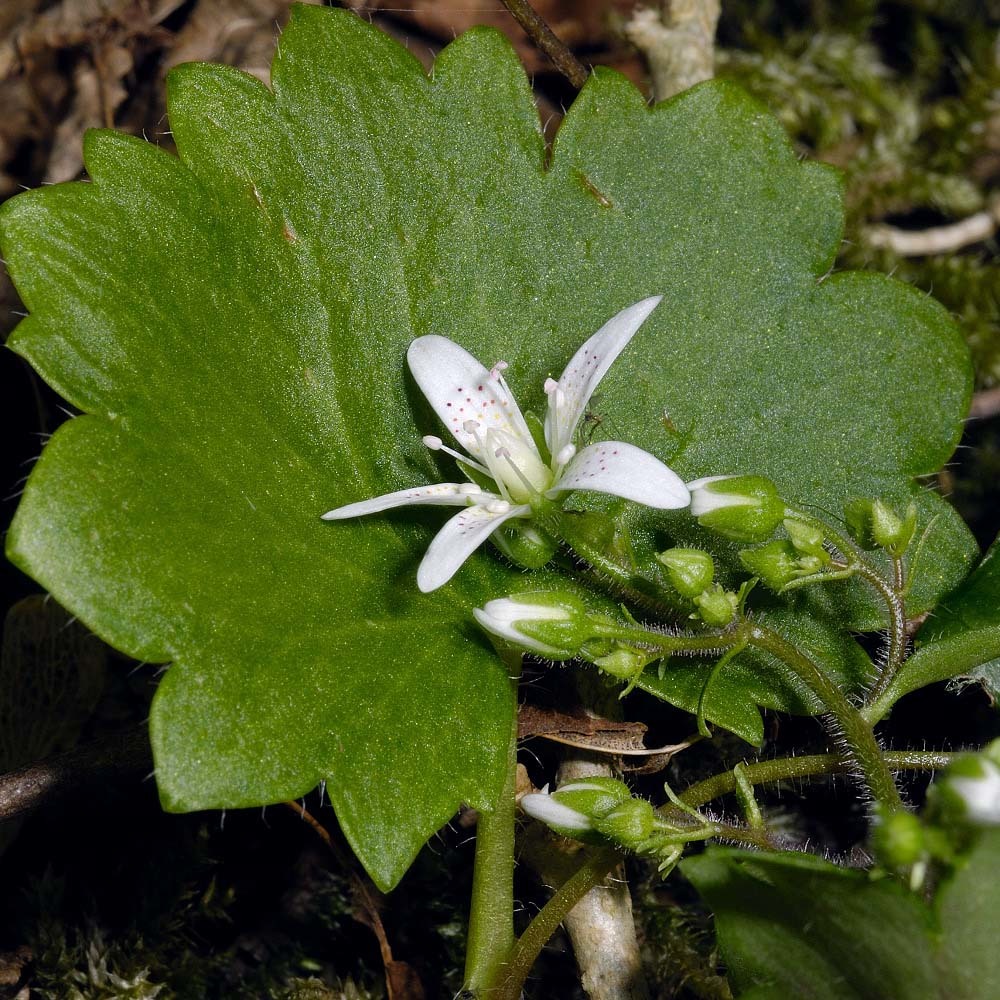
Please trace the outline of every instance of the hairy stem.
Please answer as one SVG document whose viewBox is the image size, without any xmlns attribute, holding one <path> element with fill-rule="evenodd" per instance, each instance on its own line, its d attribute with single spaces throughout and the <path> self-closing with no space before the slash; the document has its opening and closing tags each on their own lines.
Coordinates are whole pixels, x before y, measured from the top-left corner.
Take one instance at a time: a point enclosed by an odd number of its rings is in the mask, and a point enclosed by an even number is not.
<svg viewBox="0 0 1000 1000">
<path fill-rule="evenodd" d="M 759 624 L 748 622 L 745 626 L 747 644 L 771 654 L 791 670 L 815 695 L 822 704 L 836 719 L 842 734 L 850 748 L 850 755 L 861 771 L 873 797 L 888 810 L 893 811 L 904 808 L 892 774 L 869 724 L 835 683 L 807 656 L 776 632 Z"/>
<path fill-rule="evenodd" d="M 515 836 L 515 798 L 517 731 L 517 716 L 515 711 L 508 743 L 505 781 L 494 810 L 490 812 L 480 811 L 477 825 L 475 858 L 465 971 L 466 988 L 475 995 L 481 995 L 500 978 L 501 971 L 514 944 L 513 917 L 514 908 L 513 883 Z M 512 678 L 512 697 L 516 699 L 517 676 L 520 671 L 520 655 L 503 656 Z"/>
<path fill-rule="evenodd" d="M 602 848 L 590 855 L 576 871 L 559 888 L 525 930 L 514 946 L 496 989 L 489 994 L 490 1000 L 518 1000 L 524 983 L 542 949 L 573 907 L 589 892 L 602 884 L 607 875 L 621 862 L 622 855 L 614 849 Z"/>
<path fill-rule="evenodd" d="M 745 764 L 742 773 L 751 784 L 761 784 L 796 778 L 846 773 L 852 766 L 837 754 L 820 754 L 777 759 Z M 935 770 L 947 766 L 957 754 L 944 751 L 887 751 L 883 755 L 886 764 L 892 771 L 915 770 Z M 736 790 L 737 784 L 734 772 L 730 770 L 713 776 L 691 786 L 679 794 L 679 798 L 689 807 L 696 808 Z M 665 806 L 664 812 L 673 807 Z"/>
<path fill-rule="evenodd" d="M 829 524 L 800 509 L 790 506 L 785 509 L 788 516 L 807 522 L 821 529 L 825 536 L 842 554 L 848 562 L 848 569 L 866 581 L 882 598 L 889 615 L 888 646 L 885 664 L 869 696 L 869 701 L 878 699 L 889 686 L 905 659 L 907 638 L 905 610 L 902 594 L 904 569 L 902 561 L 896 557 L 893 561 L 894 582 L 890 583 L 872 566 L 865 560 L 860 551 L 846 536 L 832 528 Z"/>
</svg>

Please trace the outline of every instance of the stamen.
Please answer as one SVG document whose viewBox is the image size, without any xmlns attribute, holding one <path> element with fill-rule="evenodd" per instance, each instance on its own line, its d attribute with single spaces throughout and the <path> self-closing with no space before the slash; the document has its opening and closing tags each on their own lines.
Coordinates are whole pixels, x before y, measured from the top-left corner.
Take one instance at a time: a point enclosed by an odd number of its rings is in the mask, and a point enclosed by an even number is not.
<svg viewBox="0 0 1000 1000">
<path fill-rule="evenodd" d="M 496 484 L 502 496 L 507 500 L 511 499 L 510 495 L 499 469 L 492 460 L 491 452 L 485 443 L 479 432 L 479 422 L 470 419 L 464 422 L 463 429 L 474 438 L 481 454 L 485 459 L 489 467 L 486 473 Z"/>
<path fill-rule="evenodd" d="M 452 457 L 458 462 L 471 468 L 475 469 L 483 474 L 490 475 L 490 471 L 480 463 L 443 444 L 442 440 L 438 437 L 433 435 L 427 435 L 422 438 L 422 443 L 432 451 L 442 451 Z M 466 424 L 474 424 L 474 421 L 467 421 Z"/>
</svg>

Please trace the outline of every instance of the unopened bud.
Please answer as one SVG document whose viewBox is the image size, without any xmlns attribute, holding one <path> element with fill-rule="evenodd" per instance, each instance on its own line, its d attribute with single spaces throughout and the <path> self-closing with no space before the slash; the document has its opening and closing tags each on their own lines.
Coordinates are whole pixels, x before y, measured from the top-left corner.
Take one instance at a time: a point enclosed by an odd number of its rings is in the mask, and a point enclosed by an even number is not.
<svg viewBox="0 0 1000 1000">
<path fill-rule="evenodd" d="M 691 497 L 691 512 L 702 526 L 733 540 L 745 542 L 762 541 L 771 536 L 784 519 L 785 507 L 774 483 L 765 477 L 748 475 L 707 477 L 687 484 Z"/>
<path fill-rule="evenodd" d="M 808 556 L 819 559 L 824 562 L 829 562 L 829 555 L 824 547 L 825 534 L 819 526 L 796 518 L 787 518 L 783 520 L 783 525 L 796 552 L 803 556 Z"/>
<path fill-rule="evenodd" d="M 631 793 L 627 786 L 613 778 L 593 777 L 564 785 L 551 794 L 545 791 L 522 796 L 519 803 L 524 812 L 542 822 L 561 835 L 579 839 L 594 840 L 595 821 L 605 816 L 621 804 L 631 799 Z"/>
<path fill-rule="evenodd" d="M 695 598 L 694 602 L 698 609 L 698 615 L 709 627 L 722 628 L 730 624 L 736 614 L 739 603 L 739 596 L 735 593 L 724 590 L 717 585 Z"/>
<path fill-rule="evenodd" d="M 595 829 L 604 836 L 626 848 L 636 850 L 649 839 L 655 827 L 656 814 L 650 803 L 643 799 L 631 798 L 614 808 L 604 816 L 595 818 L 593 824 Z"/>
<path fill-rule="evenodd" d="M 624 647 L 618 647 L 603 655 L 595 658 L 591 661 L 603 671 L 614 677 L 622 679 L 631 679 L 636 677 L 651 660 L 652 654 L 645 651 L 641 651 Z"/>
<path fill-rule="evenodd" d="M 482 608 L 474 609 L 473 614 L 480 626 L 492 634 L 530 651 L 555 660 L 569 659 L 578 655 L 581 647 L 594 631 L 586 605 L 576 596 L 568 592 L 553 591 L 525 593 L 490 601 Z"/>
<path fill-rule="evenodd" d="M 760 548 L 740 551 L 739 558 L 746 569 L 761 580 L 772 591 L 779 592 L 792 581 L 803 575 L 798 553 L 790 541 L 784 540 L 776 540 Z"/>
<path fill-rule="evenodd" d="M 927 854 L 927 838 L 925 828 L 919 819 L 911 813 L 902 810 L 893 812 L 876 826 L 873 839 L 876 852 L 883 864 L 888 868 L 899 871 L 907 870 L 920 861 Z"/>
<path fill-rule="evenodd" d="M 504 555 L 517 565 L 526 569 L 537 569 L 547 564 L 552 558 L 558 547 L 557 541 L 536 524 L 529 521 L 513 520 L 501 527 L 491 538 Z"/>
<path fill-rule="evenodd" d="M 711 585 L 714 575 L 714 563 L 712 557 L 704 550 L 677 547 L 658 553 L 657 558 L 667 569 L 671 584 L 678 593 L 687 598 L 695 598 Z"/>
<path fill-rule="evenodd" d="M 883 500 L 858 499 L 845 504 L 845 519 L 849 533 L 862 548 L 870 549 L 881 547 L 897 558 L 901 556 L 908 546 L 914 535 L 917 523 L 917 508 L 911 503 L 902 519 Z"/>
</svg>

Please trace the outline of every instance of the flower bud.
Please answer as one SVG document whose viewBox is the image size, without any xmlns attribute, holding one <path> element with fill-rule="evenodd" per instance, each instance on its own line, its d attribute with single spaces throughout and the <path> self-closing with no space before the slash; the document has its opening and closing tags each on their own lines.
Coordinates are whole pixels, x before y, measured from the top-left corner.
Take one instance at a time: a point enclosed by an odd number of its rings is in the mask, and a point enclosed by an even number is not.
<svg viewBox="0 0 1000 1000">
<path fill-rule="evenodd" d="M 897 558 L 903 554 L 913 537 L 917 522 L 917 512 L 915 504 L 910 503 L 902 520 L 893 511 L 878 499 L 873 506 L 872 534 L 876 542 L 889 553 Z"/>
<path fill-rule="evenodd" d="M 651 837 L 655 826 L 655 811 L 649 802 L 643 799 L 631 798 L 627 801 L 622 803 L 603 816 L 594 818 L 594 828 L 605 837 L 631 850 L 636 850 Z"/>
<path fill-rule="evenodd" d="M 555 591 L 526 593 L 489 601 L 484 607 L 474 609 L 473 614 L 480 626 L 487 631 L 515 645 L 554 660 L 562 660 L 576 657 L 583 643 L 594 633 L 586 605 L 572 593 Z"/>
<path fill-rule="evenodd" d="M 876 852 L 884 865 L 892 870 L 903 871 L 918 863 L 927 853 L 927 838 L 925 828 L 921 821 L 913 814 L 905 811 L 894 811 L 876 826 L 873 839 Z"/>
<path fill-rule="evenodd" d="M 614 677 L 622 679 L 634 679 L 654 657 L 650 653 L 619 646 L 604 655 L 595 658 L 591 661 L 602 670 Z"/>
<path fill-rule="evenodd" d="M 714 575 L 714 563 L 711 556 L 703 550 L 677 547 L 659 553 L 656 557 L 667 569 L 671 584 L 680 595 L 694 599 L 711 585 Z"/>
<path fill-rule="evenodd" d="M 621 804 L 631 799 L 631 793 L 627 786 L 613 778 L 593 777 L 564 785 L 551 794 L 546 791 L 521 796 L 520 803 L 523 812 L 544 823 L 557 833 L 577 839 L 592 840 L 601 838 L 595 827 L 595 820 L 605 816 Z"/>
<path fill-rule="evenodd" d="M 785 506 L 773 482 L 764 476 L 720 476 L 703 478 L 687 484 L 691 497 L 691 512 L 703 526 L 733 540 L 745 542 L 763 541 L 775 531 L 784 518 Z"/>
<path fill-rule="evenodd" d="M 796 552 L 803 556 L 807 556 L 820 559 L 824 563 L 829 561 L 829 554 L 823 546 L 825 535 L 820 526 L 795 518 L 787 518 L 783 520 L 783 525 Z"/>
<path fill-rule="evenodd" d="M 913 537 L 917 522 L 917 507 L 911 503 L 902 519 L 882 500 L 858 499 L 845 504 L 845 519 L 849 533 L 862 548 L 869 549 L 881 547 L 897 558 L 903 554 Z"/>
<path fill-rule="evenodd" d="M 735 593 L 724 590 L 717 584 L 715 587 L 705 591 L 693 600 L 698 609 L 698 615 L 709 627 L 723 628 L 731 623 L 737 611 L 739 604 L 739 596 Z"/>
<path fill-rule="evenodd" d="M 746 569 L 761 580 L 768 588 L 777 593 L 794 580 L 803 575 L 798 554 L 791 542 L 786 540 L 776 540 L 760 548 L 740 551 L 739 558 Z"/>
</svg>

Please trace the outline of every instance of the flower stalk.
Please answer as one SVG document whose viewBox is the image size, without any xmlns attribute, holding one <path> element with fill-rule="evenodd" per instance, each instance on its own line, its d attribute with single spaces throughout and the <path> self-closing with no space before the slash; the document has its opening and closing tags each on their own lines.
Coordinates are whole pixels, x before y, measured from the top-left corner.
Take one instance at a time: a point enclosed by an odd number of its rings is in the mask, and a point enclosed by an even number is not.
<svg viewBox="0 0 1000 1000">
<path fill-rule="evenodd" d="M 517 715 L 515 711 L 508 743 L 504 784 L 492 812 L 480 812 L 477 823 L 475 860 L 467 946 L 465 976 L 466 987 L 476 995 L 497 982 L 515 942 L 513 925 L 514 903 L 513 877 L 515 858 Z M 511 694 L 516 705 L 516 690 L 520 672 L 520 654 L 507 653 L 504 658 L 511 680 Z"/>
</svg>

